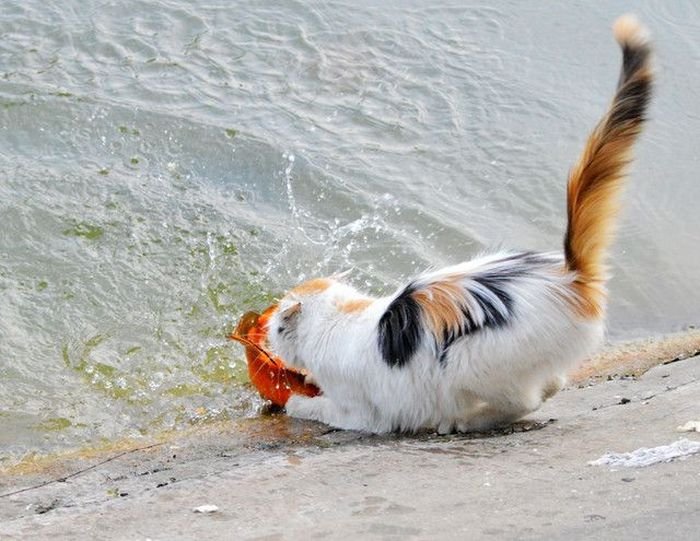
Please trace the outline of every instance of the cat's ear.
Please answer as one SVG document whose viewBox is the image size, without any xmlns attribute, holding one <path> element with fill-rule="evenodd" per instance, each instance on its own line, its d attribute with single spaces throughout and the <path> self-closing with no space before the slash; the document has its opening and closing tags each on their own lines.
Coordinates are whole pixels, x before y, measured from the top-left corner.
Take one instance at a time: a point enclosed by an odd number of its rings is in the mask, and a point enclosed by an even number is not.
<svg viewBox="0 0 700 541">
<path fill-rule="evenodd" d="M 302 302 L 296 302 L 289 307 L 283 310 L 280 314 L 281 318 L 285 321 L 290 321 L 301 313 L 302 306 Z"/>
</svg>

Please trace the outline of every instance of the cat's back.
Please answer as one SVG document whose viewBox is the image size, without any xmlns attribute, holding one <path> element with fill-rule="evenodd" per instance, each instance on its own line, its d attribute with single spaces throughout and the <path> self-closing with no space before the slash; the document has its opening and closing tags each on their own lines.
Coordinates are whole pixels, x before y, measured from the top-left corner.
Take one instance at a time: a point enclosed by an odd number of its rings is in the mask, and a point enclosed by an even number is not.
<svg viewBox="0 0 700 541">
<path fill-rule="evenodd" d="M 379 322 L 379 345 L 384 361 L 391 366 L 404 366 L 420 350 L 432 351 L 440 364 L 457 356 L 466 358 L 470 362 L 519 363 L 523 358 L 567 354 L 567 343 L 575 343 L 578 351 L 581 344 L 601 334 L 602 324 L 582 316 L 573 284 L 576 276 L 567 270 L 562 254 L 506 251 L 481 256 L 465 262 L 424 273 L 412 280 L 395 294 Z"/>
</svg>

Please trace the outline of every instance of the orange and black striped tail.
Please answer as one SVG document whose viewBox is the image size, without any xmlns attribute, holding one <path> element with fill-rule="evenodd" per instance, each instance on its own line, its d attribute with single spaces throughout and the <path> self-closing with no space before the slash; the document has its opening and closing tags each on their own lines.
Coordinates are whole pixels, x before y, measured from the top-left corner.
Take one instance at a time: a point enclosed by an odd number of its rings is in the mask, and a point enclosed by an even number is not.
<svg viewBox="0 0 700 541">
<path fill-rule="evenodd" d="M 651 94 L 653 78 L 651 66 L 651 48 L 646 29 L 630 14 L 619 18 L 614 25 L 614 34 L 623 52 L 622 70 L 616 93 L 608 111 L 590 135 L 581 156 L 569 174 L 567 198 L 568 225 L 564 243 L 567 268 L 578 275 L 574 284 L 581 302 L 581 312 L 588 317 L 601 317 L 605 311 L 607 270 L 605 263 L 608 248 L 611 242 L 619 204 L 618 200 L 631 156 L 632 148 L 641 131 Z"/>
</svg>

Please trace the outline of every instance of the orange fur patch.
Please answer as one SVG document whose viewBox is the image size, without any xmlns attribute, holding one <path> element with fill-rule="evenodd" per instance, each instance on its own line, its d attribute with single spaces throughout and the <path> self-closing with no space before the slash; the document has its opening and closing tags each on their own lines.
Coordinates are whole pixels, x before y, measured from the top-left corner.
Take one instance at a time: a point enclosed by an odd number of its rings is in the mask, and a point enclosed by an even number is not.
<svg viewBox="0 0 700 541">
<path fill-rule="evenodd" d="M 373 300 L 369 298 L 362 298 L 340 303 L 338 306 L 338 310 L 343 313 L 355 313 L 363 311 L 373 303 Z"/>
<path fill-rule="evenodd" d="M 331 286 L 332 281 L 326 278 L 316 278 L 303 283 L 293 288 L 289 293 L 299 296 L 311 295 L 323 292 Z"/>
<path fill-rule="evenodd" d="M 576 300 L 574 308 L 577 314 L 585 319 L 599 319 L 604 317 L 606 304 L 607 294 L 604 283 L 600 282 L 589 282 L 575 281 L 571 285 L 576 295 Z"/>
<path fill-rule="evenodd" d="M 580 279 L 576 279 L 569 284 L 570 291 L 573 291 L 573 295 L 560 292 L 559 298 L 570 306 L 573 312 L 583 319 L 600 319 L 605 316 L 605 312 L 607 293 L 605 283 L 601 281 L 592 282 L 584 282 Z M 560 270 L 562 275 L 570 273 L 570 269 L 565 265 Z"/>
<path fill-rule="evenodd" d="M 601 318 L 605 313 L 607 269 L 605 261 L 612 238 L 619 205 L 619 197 L 631 157 L 632 148 L 641 131 L 653 78 L 650 62 L 651 51 L 644 28 L 631 16 L 624 16 L 615 23 L 615 35 L 623 48 L 624 60 L 622 75 L 615 97 L 607 113 L 592 132 L 578 161 L 570 172 L 567 190 L 568 225 L 565 240 L 565 252 L 568 268 L 578 276 L 572 286 L 579 300 L 575 309 L 584 318 Z"/>
<path fill-rule="evenodd" d="M 462 326 L 464 318 L 462 309 L 465 304 L 464 300 L 465 294 L 463 286 L 454 278 L 432 283 L 429 287 L 417 291 L 412 295 L 416 302 L 420 304 L 429 326 L 436 337 L 440 338 L 444 335 L 445 331 L 457 334 Z"/>
</svg>

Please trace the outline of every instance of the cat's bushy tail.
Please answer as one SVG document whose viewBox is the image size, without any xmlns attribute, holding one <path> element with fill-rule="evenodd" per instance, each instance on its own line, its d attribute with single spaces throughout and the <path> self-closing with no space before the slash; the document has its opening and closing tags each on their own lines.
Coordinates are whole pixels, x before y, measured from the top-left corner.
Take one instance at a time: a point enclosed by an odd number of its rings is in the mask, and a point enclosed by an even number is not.
<svg viewBox="0 0 700 541">
<path fill-rule="evenodd" d="M 632 15 L 624 15 L 616 21 L 613 28 L 615 37 L 621 47 L 623 55 L 622 69 L 616 93 L 608 111 L 592 132 L 578 161 L 569 174 L 567 197 L 568 224 L 564 245 L 567 268 L 576 274 L 574 286 L 581 302 L 581 310 L 587 317 L 601 317 L 605 309 L 607 271 L 605 261 L 607 250 L 611 241 L 618 204 L 619 195 L 630 159 L 632 147 L 641 131 L 650 97 L 653 77 L 651 66 L 651 48 L 646 30 Z"/>
</svg>

